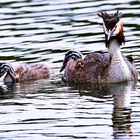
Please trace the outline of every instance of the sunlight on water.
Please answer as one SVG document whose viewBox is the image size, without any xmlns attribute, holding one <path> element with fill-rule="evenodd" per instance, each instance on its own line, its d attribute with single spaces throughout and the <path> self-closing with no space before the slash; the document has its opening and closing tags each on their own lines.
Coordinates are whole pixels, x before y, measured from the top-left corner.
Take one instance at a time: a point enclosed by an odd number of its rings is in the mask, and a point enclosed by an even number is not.
<svg viewBox="0 0 140 140">
<path fill-rule="evenodd" d="M 67 139 L 108 139 L 106 140 L 115 139 L 131 139 L 138 140 L 140 136 L 140 114 L 140 101 L 139 97 L 140 89 L 140 84 L 133 85 L 133 83 L 117 85 L 106 86 L 96 85 L 70 85 L 62 82 L 62 75 L 59 71 L 65 54 L 69 49 L 79 50 L 85 55 L 91 52 L 98 51 L 107 51 L 104 42 L 104 36 L 102 26 L 102 19 L 97 16 L 98 12 L 103 10 L 111 12 L 119 10 L 123 13 L 123 20 L 126 39 L 126 44 L 122 48 L 122 52 L 126 55 L 133 56 L 138 72 L 140 72 L 140 47 L 139 35 L 140 23 L 140 2 L 133 0 L 117 0 L 119 1 L 103 0 L 98 1 L 88 0 L 45 0 L 2 0 L 0 3 L 0 59 L 11 63 L 15 65 L 24 62 L 34 63 L 37 62 L 42 62 L 47 64 L 51 71 L 51 76 L 49 80 L 41 80 L 25 82 L 20 84 L 6 85 L 0 81 L 0 93 L 0 114 L 1 118 L 0 123 L 0 138 L 8 140 L 23 139 L 58 140 Z"/>
</svg>

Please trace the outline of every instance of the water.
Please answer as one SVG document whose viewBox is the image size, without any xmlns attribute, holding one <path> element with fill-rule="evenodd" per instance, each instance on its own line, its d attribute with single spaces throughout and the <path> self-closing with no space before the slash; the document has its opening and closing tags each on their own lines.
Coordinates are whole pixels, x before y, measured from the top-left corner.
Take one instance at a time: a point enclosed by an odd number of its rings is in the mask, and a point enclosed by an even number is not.
<svg viewBox="0 0 140 140">
<path fill-rule="evenodd" d="M 108 87 L 101 85 L 84 85 L 72 85 L 66 84 L 61 80 L 62 74 L 58 73 L 62 64 L 63 58 L 67 50 L 74 49 L 81 51 L 85 55 L 94 51 L 106 51 L 104 43 L 104 36 L 102 26 L 102 20 L 97 15 L 98 12 L 102 10 L 107 10 L 113 12 L 119 9 L 123 14 L 123 18 L 126 41 L 126 45 L 122 47 L 123 54 L 133 56 L 138 72 L 140 72 L 140 56 L 139 52 L 140 40 L 139 38 L 140 34 L 140 0 L 120 0 L 116 1 L 106 0 L 102 0 L 98 1 L 94 0 L 31 0 L 0 0 L 0 59 L 15 64 L 22 62 L 27 62 L 31 63 L 40 62 L 46 62 L 51 71 L 51 76 L 49 80 L 40 80 L 12 85 L 5 85 L 1 82 L 0 91 L 0 139 L 12 140 L 33 139 L 46 140 L 88 139 L 105 139 L 109 140 L 116 139 L 129 139 L 138 140 L 140 136 L 140 95 L 140 84 L 134 85 L 130 83 L 127 85 L 111 85 Z"/>
</svg>

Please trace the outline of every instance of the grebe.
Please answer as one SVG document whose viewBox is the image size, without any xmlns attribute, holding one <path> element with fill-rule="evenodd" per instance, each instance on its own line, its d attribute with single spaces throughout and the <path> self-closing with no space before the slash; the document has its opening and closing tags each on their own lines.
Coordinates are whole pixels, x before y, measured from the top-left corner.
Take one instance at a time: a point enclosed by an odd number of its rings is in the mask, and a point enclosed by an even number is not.
<svg viewBox="0 0 140 140">
<path fill-rule="evenodd" d="M 108 49 L 108 53 L 102 53 L 104 52 L 96 53 L 92 53 L 88 55 L 84 58 L 83 57 L 80 52 L 72 51 L 68 51 L 65 56 L 63 63 L 63 65 L 60 71 L 60 72 L 64 70 L 64 79 L 67 81 L 82 83 L 86 82 L 87 83 L 119 83 L 129 81 L 136 81 L 138 77 L 137 74 L 133 59 L 130 57 L 125 57 L 121 52 L 120 46 L 124 43 L 125 43 L 125 39 L 123 31 L 123 25 L 121 19 L 122 14 L 118 11 L 113 14 L 107 14 L 106 12 L 102 12 L 98 14 L 103 20 L 103 27 L 105 35 L 105 42 L 106 46 Z"/>
<path fill-rule="evenodd" d="M 35 80 L 43 78 L 49 78 L 49 74 L 50 75 L 48 67 L 44 64 L 21 64 L 15 67 L 14 67 L 10 64 L 6 62 L 0 62 L 0 77 L 3 81 L 3 82 L 7 83 L 10 82 L 14 83 L 12 82 L 18 82 L 30 80 Z"/>
</svg>

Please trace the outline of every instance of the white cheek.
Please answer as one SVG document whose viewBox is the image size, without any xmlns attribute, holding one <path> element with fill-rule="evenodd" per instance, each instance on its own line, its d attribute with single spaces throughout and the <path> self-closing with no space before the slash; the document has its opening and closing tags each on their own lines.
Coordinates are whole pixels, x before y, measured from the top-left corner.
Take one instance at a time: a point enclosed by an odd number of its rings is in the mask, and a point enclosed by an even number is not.
<svg viewBox="0 0 140 140">
<path fill-rule="evenodd" d="M 106 35 L 108 35 L 108 31 L 105 25 L 104 20 L 103 23 L 103 28 Z"/>
<path fill-rule="evenodd" d="M 121 28 L 119 24 L 118 24 L 116 28 L 117 29 L 114 29 L 113 35 L 115 36 L 116 35 L 120 32 L 120 28 Z"/>
</svg>

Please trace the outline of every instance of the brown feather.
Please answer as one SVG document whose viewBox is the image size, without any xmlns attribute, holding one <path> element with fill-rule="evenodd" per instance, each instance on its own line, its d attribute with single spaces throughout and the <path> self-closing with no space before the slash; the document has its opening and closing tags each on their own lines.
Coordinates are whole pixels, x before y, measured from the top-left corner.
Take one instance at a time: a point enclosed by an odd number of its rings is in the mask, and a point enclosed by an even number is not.
<svg viewBox="0 0 140 140">
<path fill-rule="evenodd" d="M 45 78 L 49 78 L 49 74 L 50 75 L 48 67 L 44 64 L 21 64 L 15 67 L 16 66 L 11 66 L 10 64 L 5 62 L 1 62 L 0 65 L 0 77 L 4 76 L 4 79 L 3 77 L 4 82 L 18 82 L 30 80 L 35 80 Z"/>
<path fill-rule="evenodd" d="M 68 81 L 78 83 L 107 83 L 106 77 L 104 76 L 105 72 L 109 66 L 110 64 L 109 54 L 108 53 L 104 53 L 100 52 L 101 53 L 92 53 L 88 55 L 82 60 L 83 62 L 83 67 L 77 69 L 76 65 L 78 60 L 74 61 L 74 60 L 69 61 L 67 65 L 64 74 L 65 79 L 66 77 L 66 81 Z M 123 56 L 123 57 L 131 72 L 132 76 L 132 80 L 136 80 L 137 78 L 137 74 L 135 66 L 133 62 L 130 62 L 128 58 Z"/>
<path fill-rule="evenodd" d="M 67 82 L 68 81 L 79 83 L 117 83 L 129 81 L 136 81 L 138 77 L 135 66 L 132 60 L 128 59 L 128 58 L 123 56 L 120 49 L 120 45 L 125 42 L 125 38 L 123 32 L 123 25 L 120 18 L 121 18 L 121 12 L 120 14 L 118 10 L 115 14 L 107 14 L 106 12 L 102 12 L 98 14 L 99 16 L 103 18 L 104 23 L 105 39 L 105 43 L 108 48 L 108 53 L 92 53 L 88 55 L 83 59 L 80 59 L 76 60 L 72 59 L 69 61 L 67 61 L 65 68 L 64 76 Z"/>
<path fill-rule="evenodd" d="M 15 69 L 15 73 L 14 73 L 16 78 L 14 79 L 17 81 L 22 81 L 31 80 L 35 80 L 43 78 L 49 78 L 49 71 L 47 67 L 45 65 L 41 64 L 23 64 L 25 65 L 21 65 Z"/>
</svg>

